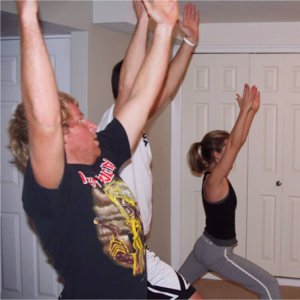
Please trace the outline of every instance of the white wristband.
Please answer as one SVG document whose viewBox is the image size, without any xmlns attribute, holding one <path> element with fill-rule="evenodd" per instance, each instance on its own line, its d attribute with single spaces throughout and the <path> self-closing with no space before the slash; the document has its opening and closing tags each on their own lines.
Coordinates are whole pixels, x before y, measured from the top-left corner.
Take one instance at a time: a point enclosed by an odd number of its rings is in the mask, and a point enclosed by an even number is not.
<svg viewBox="0 0 300 300">
<path fill-rule="evenodd" d="M 189 46 L 194 47 L 197 45 L 195 44 L 190 41 L 185 37 L 184 36 L 183 41 L 189 45 Z"/>
</svg>

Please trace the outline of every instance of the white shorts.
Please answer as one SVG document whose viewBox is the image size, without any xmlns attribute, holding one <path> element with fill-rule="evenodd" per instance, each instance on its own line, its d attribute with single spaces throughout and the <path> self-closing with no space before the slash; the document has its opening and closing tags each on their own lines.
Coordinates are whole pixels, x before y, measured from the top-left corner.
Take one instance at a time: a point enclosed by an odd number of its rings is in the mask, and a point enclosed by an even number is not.
<svg viewBox="0 0 300 300">
<path fill-rule="evenodd" d="M 175 271 L 171 266 L 160 260 L 160 258 L 153 252 L 148 249 L 146 251 L 147 266 L 148 294 L 148 299 L 188 299 L 195 291 L 194 287 L 184 279 L 184 277 Z"/>
</svg>

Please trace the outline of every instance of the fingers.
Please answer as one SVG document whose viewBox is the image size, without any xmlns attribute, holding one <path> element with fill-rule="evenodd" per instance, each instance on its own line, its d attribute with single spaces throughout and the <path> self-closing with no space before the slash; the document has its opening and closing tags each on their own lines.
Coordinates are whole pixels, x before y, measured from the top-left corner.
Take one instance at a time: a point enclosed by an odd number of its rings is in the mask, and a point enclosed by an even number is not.
<svg viewBox="0 0 300 300">
<path fill-rule="evenodd" d="M 183 19 L 182 23 L 180 27 L 181 30 L 184 35 L 189 38 L 190 41 L 195 44 L 198 42 L 199 36 L 199 12 L 195 5 L 191 3 L 187 3 L 184 8 Z"/>
<path fill-rule="evenodd" d="M 242 103 L 242 97 L 238 94 L 236 94 L 236 99 L 238 103 L 239 107 L 241 107 Z"/>
<path fill-rule="evenodd" d="M 247 98 L 249 94 L 249 90 L 250 88 L 248 84 L 245 84 L 244 87 L 243 94 L 242 98 L 245 99 Z"/>
<path fill-rule="evenodd" d="M 160 14 L 156 6 L 155 5 L 155 1 L 147 0 L 143 0 L 143 3 L 146 10 L 149 16 L 157 23 L 159 23 L 163 21 L 163 16 L 161 15 Z"/>
<path fill-rule="evenodd" d="M 242 98 L 239 94 L 236 94 L 237 99 L 239 106 L 241 110 L 245 110 L 247 111 L 251 108 L 253 100 L 251 92 L 252 93 L 254 92 L 254 88 L 253 90 L 252 87 L 250 92 L 250 88 L 248 84 L 245 84 L 244 87 L 243 94 Z"/>
<path fill-rule="evenodd" d="M 260 102 L 260 91 L 257 90 L 254 98 L 254 101 Z"/>
<path fill-rule="evenodd" d="M 260 92 L 259 90 L 256 96 L 256 97 L 260 102 Z"/>
<path fill-rule="evenodd" d="M 255 114 L 258 110 L 260 105 L 260 93 L 256 86 L 254 85 L 250 87 L 248 84 L 245 84 L 244 87 L 243 95 L 242 97 L 238 94 L 236 94 L 236 99 L 238 102 L 240 109 L 243 110 L 250 111 L 250 110 L 255 112 Z"/>
<path fill-rule="evenodd" d="M 193 11 L 193 7 L 191 3 L 189 3 L 185 6 L 184 11 L 184 17 L 187 19 L 193 20 L 195 18 L 193 18 L 194 16 Z"/>
<path fill-rule="evenodd" d="M 189 20 L 199 24 L 200 15 L 198 10 L 195 5 L 191 4 L 193 3 L 189 3 L 185 5 L 184 10 L 184 20 Z"/>
<path fill-rule="evenodd" d="M 241 101 L 242 99 L 242 97 L 238 94 L 236 94 L 236 99 L 237 101 Z"/>
<path fill-rule="evenodd" d="M 177 0 L 170 0 L 166 1 L 156 0 L 143 0 L 143 2 L 145 6 L 148 13 L 156 23 L 162 23 L 170 25 L 173 27 L 175 24 L 178 18 L 178 7 Z"/>
<path fill-rule="evenodd" d="M 198 24 L 199 24 L 200 16 L 199 10 L 195 7 L 197 6 L 191 4 L 191 14 L 192 20 Z"/>
<path fill-rule="evenodd" d="M 142 1 L 143 0 L 133 0 L 133 4 L 136 15 L 138 19 L 142 16 L 143 12 L 144 13 L 146 14 L 146 10 L 144 5 Z"/>
<path fill-rule="evenodd" d="M 149 14 L 150 14 L 151 8 L 151 4 L 149 2 L 151 1 L 145 0 L 142 1 L 145 8 L 148 13 Z"/>
<path fill-rule="evenodd" d="M 251 98 L 255 98 L 257 94 L 258 90 L 257 92 L 257 88 L 254 84 L 251 88 L 251 90 L 250 95 L 251 93 Z"/>
<path fill-rule="evenodd" d="M 38 8 L 38 1 L 36 0 L 17 0 L 16 2 L 19 15 L 25 15 L 29 17 L 30 15 L 35 14 L 33 15 L 37 14 Z"/>
<path fill-rule="evenodd" d="M 254 99 L 253 100 L 252 109 L 255 113 L 259 110 L 260 104 L 260 93 L 258 90 L 257 92 Z"/>
<path fill-rule="evenodd" d="M 190 4 L 189 2 L 186 6 L 185 4 L 184 11 L 184 16 L 183 14 L 184 20 L 189 19 L 190 19 Z"/>
<path fill-rule="evenodd" d="M 189 27 L 184 25 L 182 21 L 178 20 L 177 23 L 179 25 L 180 29 L 185 36 L 190 37 L 193 33 L 192 29 Z"/>
</svg>

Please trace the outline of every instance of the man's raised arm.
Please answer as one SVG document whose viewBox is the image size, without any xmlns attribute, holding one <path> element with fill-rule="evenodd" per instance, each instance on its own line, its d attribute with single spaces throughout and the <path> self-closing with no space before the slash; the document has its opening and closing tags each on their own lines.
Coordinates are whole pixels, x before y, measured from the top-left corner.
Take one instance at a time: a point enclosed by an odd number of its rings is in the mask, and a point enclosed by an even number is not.
<svg viewBox="0 0 300 300">
<path fill-rule="evenodd" d="M 120 74 L 118 94 L 114 111 L 114 115 L 115 114 L 128 99 L 135 79 L 145 57 L 147 40 L 147 33 L 148 29 L 149 17 L 142 1 L 143 0 L 133 0 L 133 4 L 137 19 L 137 23 L 128 48 L 125 55 Z"/>
<path fill-rule="evenodd" d="M 154 20 L 157 23 L 151 47 L 143 63 L 135 81 L 128 101 L 116 115 L 117 119 L 122 123 L 127 133 L 132 150 L 133 149 L 147 120 L 152 106 L 158 95 L 164 81 L 168 64 L 168 60 L 170 51 L 172 32 L 178 16 L 178 6 L 176 0 L 168 1 L 160 1 L 162 0 L 153 1 L 145 0 L 144 3 L 149 14 Z"/>
<path fill-rule="evenodd" d="M 30 158 L 33 169 L 37 182 L 43 186 L 49 188 L 53 188 L 57 187 L 63 174 L 64 162 L 64 147 L 57 87 L 51 64 L 38 22 L 38 4 L 37 0 L 18 0 L 17 4 L 19 15 L 21 38 L 21 66 L 22 88 L 22 95 L 28 127 Z"/>
<path fill-rule="evenodd" d="M 153 107 L 150 114 L 150 117 L 154 115 L 164 104 L 168 103 L 175 94 L 183 79 L 185 75 L 191 59 L 193 51 L 197 45 L 199 38 L 199 12 L 195 5 L 191 3 L 187 3 L 184 8 L 183 21 L 179 21 L 178 23 L 182 32 L 186 36 L 175 56 L 170 63 L 165 82 L 159 95 L 158 98 Z"/>
</svg>

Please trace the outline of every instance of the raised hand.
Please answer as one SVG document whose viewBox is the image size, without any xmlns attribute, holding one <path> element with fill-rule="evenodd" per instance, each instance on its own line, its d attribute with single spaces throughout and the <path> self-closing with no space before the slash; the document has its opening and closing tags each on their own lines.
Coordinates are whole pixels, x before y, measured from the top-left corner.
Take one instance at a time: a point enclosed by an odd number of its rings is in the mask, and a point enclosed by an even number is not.
<svg viewBox="0 0 300 300">
<path fill-rule="evenodd" d="M 20 17 L 31 16 L 38 13 L 38 1 L 36 0 L 17 0 L 16 2 L 18 11 L 20 16 Z"/>
<path fill-rule="evenodd" d="M 177 0 L 143 0 L 143 2 L 150 17 L 158 24 L 166 24 L 171 26 L 174 27 L 178 17 L 178 7 Z"/>
<path fill-rule="evenodd" d="M 241 110 L 243 104 L 243 100 L 247 92 L 248 89 L 249 91 L 249 86 L 246 84 L 245 84 L 243 93 L 243 97 L 239 94 L 237 92 L 236 97 L 236 99 L 238 103 L 240 110 Z"/>
<path fill-rule="evenodd" d="M 258 110 L 260 106 L 260 93 L 254 85 L 251 90 L 251 96 L 253 100 L 252 103 L 251 110 L 252 110 L 256 113 Z"/>
<path fill-rule="evenodd" d="M 185 5 L 184 10 L 183 19 L 181 22 L 179 19 L 178 23 L 181 30 L 185 36 L 191 43 L 196 44 L 197 44 L 199 37 L 199 28 L 200 16 L 199 11 L 196 7 L 196 6 L 191 3 L 189 3 Z"/>
<path fill-rule="evenodd" d="M 143 16 L 147 17 L 148 19 L 148 15 L 145 7 L 142 0 L 133 0 L 133 5 L 136 15 L 136 16 L 138 20 Z"/>
<path fill-rule="evenodd" d="M 249 111 L 251 108 L 253 100 L 253 98 L 256 87 L 254 86 L 250 89 L 249 85 L 247 84 L 244 85 L 243 95 L 242 97 L 238 94 L 236 94 L 236 99 L 239 105 L 240 110 L 244 110 Z"/>
<path fill-rule="evenodd" d="M 248 84 L 245 84 L 242 98 L 239 94 L 236 94 L 236 99 L 239 105 L 240 110 L 244 109 L 247 110 L 252 110 L 256 113 L 258 111 L 260 104 L 260 92 L 258 91 L 256 86 L 254 85 L 250 88 Z"/>
</svg>

